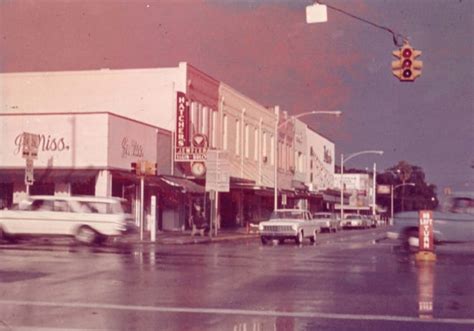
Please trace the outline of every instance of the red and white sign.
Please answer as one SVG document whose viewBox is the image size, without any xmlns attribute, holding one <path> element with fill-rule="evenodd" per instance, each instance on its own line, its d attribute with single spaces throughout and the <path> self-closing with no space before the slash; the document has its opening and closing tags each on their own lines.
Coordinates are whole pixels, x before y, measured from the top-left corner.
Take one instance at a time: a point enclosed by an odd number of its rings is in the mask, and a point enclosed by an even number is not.
<svg viewBox="0 0 474 331">
<path fill-rule="evenodd" d="M 433 212 L 429 210 L 420 210 L 419 213 L 419 251 L 434 251 L 434 247 L 433 242 L 434 242 L 433 231 Z"/>
<path fill-rule="evenodd" d="M 177 92 L 177 102 L 176 125 L 176 147 L 179 148 L 189 146 L 189 132 L 188 128 L 189 120 L 189 102 L 186 97 L 186 95 L 182 92 Z"/>
</svg>

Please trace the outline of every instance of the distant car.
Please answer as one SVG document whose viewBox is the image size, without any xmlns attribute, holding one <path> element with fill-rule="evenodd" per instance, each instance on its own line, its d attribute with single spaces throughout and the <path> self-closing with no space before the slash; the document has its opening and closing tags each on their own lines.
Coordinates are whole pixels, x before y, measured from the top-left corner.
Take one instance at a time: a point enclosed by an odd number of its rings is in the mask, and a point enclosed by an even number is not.
<svg viewBox="0 0 474 331">
<path fill-rule="evenodd" d="M 348 214 L 346 215 L 345 215 L 344 219 L 341 223 L 342 227 L 345 228 L 361 228 L 365 229 L 369 227 L 369 222 L 367 218 L 365 216 L 357 214 Z"/>
<path fill-rule="evenodd" d="M 378 225 L 378 221 L 376 216 L 374 215 L 366 215 L 367 220 L 368 222 L 368 226 L 374 228 L 376 228 Z"/>
<path fill-rule="evenodd" d="M 321 229 L 326 230 L 330 232 L 334 231 L 336 233 L 339 228 L 339 221 L 336 216 L 332 213 L 328 212 L 315 212 L 317 213 L 313 213 L 313 218 L 316 222 L 316 223 L 320 225 Z"/>
<path fill-rule="evenodd" d="M 0 210 L 0 238 L 9 239 L 20 237 L 70 236 L 74 238 L 79 242 L 87 244 L 99 243 L 108 237 L 118 236 L 137 230 L 132 215 L 127 213 L 124 204 L 125 200 L 117 198 L 109 198 L 78 196 L 30 196 L 19 203 L 18 208 L 10 210 Z"/>
<path fill-rule="evenodd" d="M 433 211 L 433 227 L 434 243 L 464 242 L 474 242 L 474 192 L 465 192 L 463 193 L 457 193 L 452 195 L 445 210 L 437 210 Z M 412 246 L 419 246 L 419 215 L 418 211 L 397 213 L 394 217 L 394 225 L 387 233 L 388 238 L 401 240 L 406 244 Z"/>
<path fill-rule="evenodd" d="M 259 223 L 259 231 L 262 244 L 266 244 L 269 240 L 276 239 L 281 243 L 286 239 L 293 239 L 297 244 L 301 244 L 305 238 L 309 238 L 311 242 L 315 243 L 318 232 L 321 232 L 321 227 L 312 218 L 311 214 L 307 210 L 291 209 L 278 209 L 273 212 L 269 220 Z"/>
</svg>

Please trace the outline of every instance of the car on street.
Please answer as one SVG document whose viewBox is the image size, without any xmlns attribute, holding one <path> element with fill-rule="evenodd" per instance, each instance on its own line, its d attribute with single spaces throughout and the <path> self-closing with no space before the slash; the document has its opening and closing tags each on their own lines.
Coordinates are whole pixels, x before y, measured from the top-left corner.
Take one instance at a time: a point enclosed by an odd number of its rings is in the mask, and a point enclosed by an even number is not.
<svg viewBox="0 0 474 331">
<path fill-rule="evenodd" d="M 329 232 L 336 232 L 339 228 L 339 221 L 336 216 L 332 213 L 328 212 L 317 212 L 312 215 L 315 222 L 319 224 L 322 230 L 326 230 Z"/>
<path fill-rule="evenodd" d="M 315 243 L 318 232 L 321 232 L 321 227 L 312 217 L 311 213 L 307 210 L 293 209 L 278 209 L 273 211 L 268 221 L 260 222 L 259 227 L 259 231 L 262 244 L 266 244 L 269 240 L 277 239 L 281 244 L 286 239 L 293 239 L 297 244 L 301 244 L 305 238 L 309 238 L 311 242 Z"/>
<path fill-rule="evenodd" d="M 474 242 L 474 192 L 460 192 L 452 195 L 449 200 L 446 207 L 433 211 L 433 237 L 435 244 L 455 242 Z M 405 244 L 409 246 L 419 246 L 419 211 L 411 211 L 409 212 L 403 212 L 395 214 L 393 224 L 387 233 L 387 238 L 400 240 Z"/>
<path fill-rule="evenodd" d="M 344 220 L 341 222 L 341 226 L 346 229 L 347 228 L 361 228 L 365 229 L 369 227 L 370 226 L 367 217 L 364 216 L 359 214 L 348 214 L 344 216 Z"/>
<path fill-rule="evenodd" d="M 89 244 L 99 243 L 110 237 L 115 237 L 137 230 L 131 214 L 127 213 L 127 208 L 125 200 L 119 198 L 87 196 L 39 196 L 30 196 L 20 202 L 16 208 L 9 210 L 0 210 L 0 239 L 12 240 L 16 238 L 41 237 L 51 237 L 64 236 L 73 238 L 80 243 Z"/>
</svg>

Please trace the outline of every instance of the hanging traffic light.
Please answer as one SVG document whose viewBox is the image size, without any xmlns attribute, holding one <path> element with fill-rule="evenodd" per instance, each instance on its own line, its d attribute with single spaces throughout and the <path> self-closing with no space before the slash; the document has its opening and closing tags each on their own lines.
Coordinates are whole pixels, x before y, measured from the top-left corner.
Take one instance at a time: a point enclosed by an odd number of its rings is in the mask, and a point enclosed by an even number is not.
<svg viewBox="0 0 474 331">
<path fill-rule="evenodd" d="M 156 163 L 149 161 L 145 161 L 145 175 L 149 175 L 156 176 L 157 174 L 157 163 Z"/>
<path fill-rule="evenodd" d="M 135 162 L 131 162 L 131 172 L 137 175 L 138 176 L 145 176 L 149 175 L 156 176 L 157 174 L 157 163 L 145 160 L 138 160 Z"/>
<path fill-rule="evenodd" d="M 392 52 L 392 54 L 398 59 L 392 62 L 392 73 L 401 81 L 414 81 L 417 77 L 421 76 L 421 69 L 424 63 L 415 59 L 421 55 L 421 51 L 413 49 L 407 42 L 401 48 Z"/>
</svg>

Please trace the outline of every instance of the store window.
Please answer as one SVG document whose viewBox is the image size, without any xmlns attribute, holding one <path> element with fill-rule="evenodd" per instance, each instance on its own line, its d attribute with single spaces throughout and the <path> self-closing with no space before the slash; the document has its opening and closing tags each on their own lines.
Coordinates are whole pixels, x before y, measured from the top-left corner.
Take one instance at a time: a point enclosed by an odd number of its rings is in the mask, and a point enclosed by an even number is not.
<svg viewBox="0 0 474 331">
<path fill-rule="evenodd" d="M 8 208 L 9 209 L 11 208 L 13 201 L 13 183 L 3 183 L 5 184 L 0 184 L 0 210 Z"/>
<path fill-rule="evenodd" d="M 235 153 L 236 155 L 240 155 L 241 137 L 241 125 L 240 120 L 237 119 L 236 122 L 236 132 L 235 149 Z"/>
<path fill-rule="evenodd" d="M 259 146 L 258 145 L 258 130 L 256 127 L 254 130 L 254 160 L 257 161 L 258 159 Z"/>
<path fill-rule="evenodd" d="M 30 187 L 30 195 L 54 195 L 55 189 L 55 184 L 53 183 L 46 183 L 36 182 L 31 186 Z"/>
<path fill-rule="evenodd" d="M 95 180 L 96 179 L 92 178 L 91 179 L 87 181 L 75 182 L 71 183 L 71 195 L 87 195 L 94 196 L 95 194 Z"/>
<path fill-rule="evenodd" d="M 245 137 L 244 135 L 245 142 L 244 140 L 245 146 L 245 151 L 244 151 L 246 159 L 247 158 L 249 158 L 249 154 L 250 140 L 250 129 L 248 124 L 245 124 Z"/>
<path fill-rule="evenodd" d="M 227 115 L 223 115 L 223 149 L 226 150 L 228 149 L 228 117 Z"/>
</svg>

